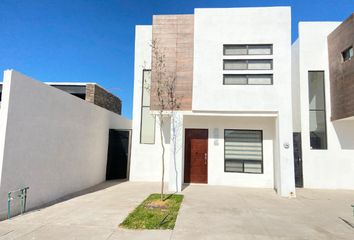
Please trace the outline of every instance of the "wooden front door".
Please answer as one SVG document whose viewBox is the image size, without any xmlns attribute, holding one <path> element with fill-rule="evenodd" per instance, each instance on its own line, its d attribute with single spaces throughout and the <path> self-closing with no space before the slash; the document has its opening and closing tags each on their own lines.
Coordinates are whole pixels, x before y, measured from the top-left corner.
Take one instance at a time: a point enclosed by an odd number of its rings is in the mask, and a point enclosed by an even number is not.
<svg viewBox="0 0 354 240">
<path fill-rule="evenodd" d="M 208 156 L 208 129 L 185 129 L 185 155 L 184 178 L 184 183 L 207 183 Z"/>
</svg>

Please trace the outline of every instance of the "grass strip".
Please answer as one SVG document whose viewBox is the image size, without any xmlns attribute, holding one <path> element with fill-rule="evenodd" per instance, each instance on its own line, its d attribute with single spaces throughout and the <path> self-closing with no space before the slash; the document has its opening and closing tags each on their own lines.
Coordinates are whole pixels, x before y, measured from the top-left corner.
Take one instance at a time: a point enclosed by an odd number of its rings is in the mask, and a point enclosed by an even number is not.
<svg viewBox="0 0 354 240">
<path fill-rule="evenodd" d="M 174 194 L 170 196 L 163 201 L 160 200 L 160 194 L 151 194 L 148 198 L 143 201 L 134 211 L 130 213 L 126 219 L 120 224 L 121 227 L 129 229 L 174 229 L 175 224 L 182 200 L 183 200 L 183 195 L 176 195 Z"/>
</svg>

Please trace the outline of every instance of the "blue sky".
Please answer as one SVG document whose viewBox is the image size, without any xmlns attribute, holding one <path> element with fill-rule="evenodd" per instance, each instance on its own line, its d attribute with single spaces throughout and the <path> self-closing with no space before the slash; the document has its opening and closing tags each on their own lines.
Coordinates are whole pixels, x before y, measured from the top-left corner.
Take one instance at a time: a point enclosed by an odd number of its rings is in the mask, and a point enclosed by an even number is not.
<svg viewBox="0 0 354 240">
<path fill-rule="evenodd" d="M 131 119 L 132 108 L 134 53 L 134 31 L 135 25 L 151 24 L 152 14 L 172 14 L 193 13 L 193 8 L 222 7 L 284 6 L 292 6 L 292 39 L 295 40 L 297 36 L 297 21 L 342 21 L 354 11 L 354 0 L 295 0 L 291 1 L 279 0 L 199 0 L 0 0 L 0 71 L 7 69 L 14 69 L 41 81 L 54 81 L 97 82 L 102 86 L 120 97 L 123 102 L 123 115 Z"/>
</svg>

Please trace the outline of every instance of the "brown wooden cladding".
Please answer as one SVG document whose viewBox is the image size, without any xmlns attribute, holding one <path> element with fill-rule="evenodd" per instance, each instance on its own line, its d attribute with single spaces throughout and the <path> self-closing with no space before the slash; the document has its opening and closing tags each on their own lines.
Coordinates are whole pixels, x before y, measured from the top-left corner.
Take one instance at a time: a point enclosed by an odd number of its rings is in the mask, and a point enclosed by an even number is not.
<svg viewBox="0 0 354 240">
<path fill-rule="evenodd" d="M 354 47 L 354 14 L 353 14 L 333 31 L 328 37 L 329 68 L 330 72 L 331 106 L 332 111 L 331 120 L 337 120 L 354 116 L 354 58 L 344 62 L 342 56 L 342 52 L 350 47 Z"/>
<path fill-rule="evenodd" d="M 152 35 L 152 39 L 158 44 L 158 48 L 164 52 L 167 75 L 176 77 L 176 94 L 181 103 L 180 110 L 192 110 L 192 95 L 193 73 L 193 55 L 194 33 L 194 15 L 153 15 Z M 155 72 L 154 66 L 152 69 L 152 79 L 151 86 L 152 84 L 151 99 L 151 110 L 157 110 L 158 108 L 157 100 L 153 90 L 156 85 Z"/>
</svg>

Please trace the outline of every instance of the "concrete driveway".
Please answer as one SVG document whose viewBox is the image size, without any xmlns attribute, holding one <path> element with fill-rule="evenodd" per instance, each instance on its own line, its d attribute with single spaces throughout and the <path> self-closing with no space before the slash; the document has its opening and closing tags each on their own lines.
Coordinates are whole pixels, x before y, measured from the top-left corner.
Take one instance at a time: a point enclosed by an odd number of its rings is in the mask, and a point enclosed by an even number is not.
<svg viewBox="0 0 354 240">
<path fill-rule="evenodd" d="M 67 240 L 74 239 L 96 240 L 133 239 L 155 240 L 162 239 L 266 239 L 322 239 L 343 239 L 354 240 L 354 228 L 350 227 L 348 223 L 354 224 L 354 219 L 350 205 L 354 203 L 354 191 L 333 191 L 311 190 L 304 189 L 298 190 L 296 199 L 288 199 L 280 198 L 270 189 L 253 189 L 199 185 L 194 185 L 186 187 L 183 192 L 185 197 L 174 231 L 132 231 L 119 228 L 118 224 L 145 198 L 150 194 L 159 190 L 159 183 L 107 182 L 84 192 L 79 196 L 56 204 L 0 223 L 0 239 L 63 239 Z"/>
</svg>

